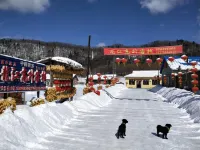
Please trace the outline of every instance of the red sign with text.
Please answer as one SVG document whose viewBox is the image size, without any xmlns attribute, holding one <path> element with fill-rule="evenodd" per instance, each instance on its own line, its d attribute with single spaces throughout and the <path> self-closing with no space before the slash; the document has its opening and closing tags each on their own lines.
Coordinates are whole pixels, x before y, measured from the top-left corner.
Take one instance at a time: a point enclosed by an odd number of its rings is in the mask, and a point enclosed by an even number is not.
<svg viewBox="0 0 200 150">
<path fill-rule="evenodd" d="M 181 45 L 177 45 L 179 46 L 170 46 L 158 47 L 154 47 L 138 48 L 104 48 L 104 55 L 158 55 L 175 54 L 179 54 L 183 53 L 183 46 Z"/>
</svg>

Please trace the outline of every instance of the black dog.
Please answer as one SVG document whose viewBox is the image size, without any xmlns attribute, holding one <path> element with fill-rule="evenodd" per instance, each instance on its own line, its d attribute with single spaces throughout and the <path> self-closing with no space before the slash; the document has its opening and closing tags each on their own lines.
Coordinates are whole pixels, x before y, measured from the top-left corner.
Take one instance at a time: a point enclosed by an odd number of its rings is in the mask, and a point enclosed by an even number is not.
<svg viewBox="0 0 200 150">
<path fill-rule="evenodd" d="M 125 135 L 126 137 L 126 123 L 128 123 L 128 122 L 125 118 L 124 120 L 123 118 L 122 123 L 119 127 L 117 133 L 115 135 L 119 140 L 119 137 L 124 138 Z"/>
<path fill-rule="evenodd" d="M 163 133 L 162 138 L 165 139 L 163 138 L 168 139 L 167 137 L 167 133 L 168 135 L 170 128 L 173 126 L 170 124 L 166 124 L 164 127 L 160 125 L 157 125 L 157 136 L 159 136 L 159 132 Z"/>
</svg>

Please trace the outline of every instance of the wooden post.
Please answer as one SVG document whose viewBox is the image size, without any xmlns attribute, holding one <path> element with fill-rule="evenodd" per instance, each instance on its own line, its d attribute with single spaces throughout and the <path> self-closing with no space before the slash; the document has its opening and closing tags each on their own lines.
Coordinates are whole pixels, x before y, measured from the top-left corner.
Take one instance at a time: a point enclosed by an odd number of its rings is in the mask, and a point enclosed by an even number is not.
<svg viewBox="0 0 200 150">
<path fill-rule="evenodd" d="M 40 92 L 41 91 L 37 91 L 37 98 L 39 98 Z"/>
<path fill-rule="evenodd" d="M 88 42 L 88 59 L 87 70 L 87 74 L 86 85 L 88 83 L 88 79 L 90 66 L 90 47 L 91 35 L 89 35 Z"/>
</svg>

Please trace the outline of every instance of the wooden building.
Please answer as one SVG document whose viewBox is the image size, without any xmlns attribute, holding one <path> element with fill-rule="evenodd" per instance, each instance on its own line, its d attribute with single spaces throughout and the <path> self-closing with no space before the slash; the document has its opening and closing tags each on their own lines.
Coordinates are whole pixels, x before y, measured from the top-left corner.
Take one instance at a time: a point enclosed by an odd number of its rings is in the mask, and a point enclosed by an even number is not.
<svg viewBox="0 0 200 150">
<path fill-rule="evenodd" d="M 176 56 L 175 58 L 174 56 L 174 61 L 172 62 L 171 63 L 168 59 L 168 57 L 164 57 L 161 67 L 160 72 L 162 74 L 162 78 L 163 84 L 161 85 L 168 87 L 184 88 L 185 89 L 191 90 L 192 86 L 191 81 L 192 80 L 191 75 L 192 74 L 189 70 L 194 67 L 191 64 L 192 61 L 195 61 L 199 63 L 195 66 L 199 71 L 200 69 L 200 57 L 188 57 L 188 60 L 186 61 L 182 60 L 180 56 Z M 182 84 L 180 85 L 178 81 L 178 72 L 182 72 L 183 73 L 182 78 Z M 170 74 L 174 73 L 175 74 L 175 78 L 173 79 L 172 75 Z M 200 72 L 198 71 L 197 73 L 200 78 Z M 166 81 L 165 83 L 164 81 L 164 77 Z M 199 85 L 200 87 L 200 84 Z"/>
<path fill-rule="evenodd" d="M 161 84 L 161 82 L 158 78 L 159 70 L 142 70 L 140 71 L 133 71 L 132 73 L 125 76 L 123 77 L 125 77 L 126 85 L 129 88 L 145 88 L 147 89 L 155 87 L 158 83 L 159 80 L 160 82 L 159 84 Z"/>
</svg>

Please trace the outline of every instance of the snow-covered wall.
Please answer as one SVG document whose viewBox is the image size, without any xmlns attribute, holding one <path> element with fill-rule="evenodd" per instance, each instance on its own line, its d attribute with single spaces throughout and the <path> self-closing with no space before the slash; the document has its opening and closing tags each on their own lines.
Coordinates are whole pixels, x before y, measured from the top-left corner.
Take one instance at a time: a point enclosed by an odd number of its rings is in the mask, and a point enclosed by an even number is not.
<svg viewBox="0 0 200 150">
<path fill-rule="evenodd" d="M 192 92 L 181 89 L 173 88 L 169 88 L 158 86 L 150 90 L 151 91 L 161 95 L 164 99 L 165 102 L 168 102 L 176 104 L 178 108 L 184 109 L 186 110 L 189 115 L 190 113 L 191 119 L 193 119 L 194 123 L 200 123 L 200 95 L 194 95 Z"/>
<path fill-rule="evenodd" d="M 71 102 L 65 102 L 61 104 L 57 104 L 54 102 L 49 103 L 33 107 L 24 107 L 15 111 L 14 114 L 7 109 L 4 114 L 0 115 L 0 131 L 1 135 L 0 142 L 0 150 L 7 149 L 27 149 L 31 148 L 38 149 L 46 149 L 42 145 L 36 144 L 44 140 L 43 137 L 54 134 L 59 132 L 58 128 L 67 128 L 67 124 L 71 122 L 73 118 L 77 117 L 80 111 L 89 111 L 93 109 L 97 109 L 106 105 L 112 100 L 104 91 L 100 91 L 101 95 L 99 96 L 94 93 L 90 93 L 77 98 Z M 113 95 L 113 96 L 117 96 L 122 89 L 126 89 L 126 87 L 122 85 L 116 85 L 116 86 L 105 89 Z M 31 97 L 33 95 L 30 93 Z"/>
</svg>

